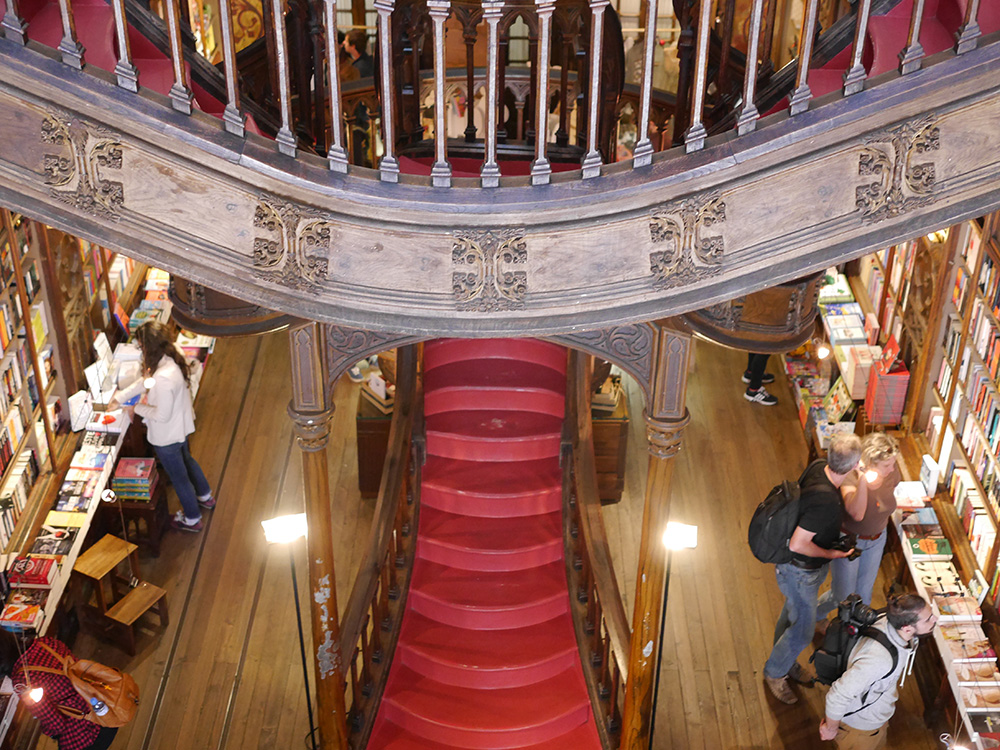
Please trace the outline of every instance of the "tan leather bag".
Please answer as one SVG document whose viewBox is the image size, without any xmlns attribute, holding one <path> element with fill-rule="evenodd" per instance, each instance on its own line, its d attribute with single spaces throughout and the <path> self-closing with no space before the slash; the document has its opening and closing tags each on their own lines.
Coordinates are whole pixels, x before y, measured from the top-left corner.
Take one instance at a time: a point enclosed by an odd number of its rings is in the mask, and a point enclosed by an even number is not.
<svg viewBox="0 0 1000 750">
<path fill-rule="evenodd" d="M 70 680 L 78 694 L 89 704 L 92 697 L 108 706 L 108 712 L 99 717 L 92 709 L 89 713 L 84 714 L 73 708 L 60 705 L 59 710 L 68 716 L 89 720 L 106 727 L 120 727 L 133 720 L 139 704 L 139 688 L 134 679 L 128 674 L 95 661 L 70 657 L 65 657 L 44 643 L 40 645 L 57 659 L 63 662 L 63 671 L 36 666 L 28 667 L 33 671 L 65 674 Z"/>
</svg>

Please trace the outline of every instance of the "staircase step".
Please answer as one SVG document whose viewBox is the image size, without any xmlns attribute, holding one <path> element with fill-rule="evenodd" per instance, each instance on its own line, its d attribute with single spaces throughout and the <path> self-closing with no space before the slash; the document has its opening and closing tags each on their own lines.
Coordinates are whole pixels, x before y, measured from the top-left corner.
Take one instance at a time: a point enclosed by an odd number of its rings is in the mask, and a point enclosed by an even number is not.
<svg viewBox="0 0 1000 750">
<path fill-rule="evenodd" d="M 437 621 L 460 627 L 485 630 L 508 629 L 534 625 L 568 611 L 569 603 L 565 568 L 561 561 L 525 570 L 496 572 L 460 570 L 425 560 L 416 560 L 414 567 L 406 607 Z"/>
<path fill-rule="evenodd" d="M 430 415 L 450 410 L 489 409 L 535 411 L 563 418 L 565 406 L 565 374 L 530 363 L 513 361 L 483 359 L 440 366 L 426 373 L 424 381 L 424 413 Z"/>
<path fill-rule="evenodd" d="M 485 750 L 501 750 L 543 743 L 549 748 L 551 741 L 590 722 L 591 706 L 580 669 L 569 669 L 553 677 L 530 686 L 492 690 L 476 690 L 441 684 L 404 667 L 394 669 L 382 699 L 380 716 L 432 743 L 432 747 L 448 745 Z"/>
<path fill-rule="evenodd" d="M 532 626 L 507 630 L 472 630 L 443 624 L 410 610 L 405 616 L 395 658 L 415 672 L 444 684 L 475 689 L 492 689 L 530 685 L 549 678 L 569 668 L 579 668 L 579 657 L 572 622 L 568 613 Z"/>
<path fill-rule="evenodd" d="M 566 348 L 536 339 L 524 339 L 440 339 L 426 343 L 424 351 L 424 372 L 428 373 L 437 367 L 460 361 L 483 359 L 500 360 L 518 360 L 543 365 L 564 374 L 566 370 Z"/>
<path fill-rule="evenodd" d="M 379 717 L 371 737 L 367 745 L 367 750 L 442 750 L 468 750 L 467 746 L 445 745 L 439 742 L 431 744 L 426 740 L 408 733 L 397 725 Z M 599 736 L 596 728 L 591 721 L 575 728 L 568 733 L 547 740 L 543 743 L 517 746 L 517 750 L 602 750 Z"/>
<path fill-rule="evenodd" d="M 490 464 L 490 471 L 485 471 L 482 462 L 451 459 L 430 455 L 423 469 L 421 496 L 421 508 L 435 508 L 453 513 L 496 518 L 526 516 L 560 511 L 562 506 L 562 473 L 557 461 L 551 458 L 526 461 L 496 462 Z"/>
<path fill-rule="evenodd" d="M 532 519 L 479 517 L 449 513 L 425 506 L 420 512 L 419 529 L 416 553 L 418 558 L 468 570 L 497 571 L 525 569 L 563 559 L 563 543 L 560 512 L 553 512 Z"/>
<path fill-rule="evenodd" d="M 456 459 L 484 462 L 519 461 L 559 456 L 563 420 L 557 417 L 529 412 L 478 410 L 474 411 L 446 412 L 430 416 L 426 421 L 427 454 Z"/>
</svg>

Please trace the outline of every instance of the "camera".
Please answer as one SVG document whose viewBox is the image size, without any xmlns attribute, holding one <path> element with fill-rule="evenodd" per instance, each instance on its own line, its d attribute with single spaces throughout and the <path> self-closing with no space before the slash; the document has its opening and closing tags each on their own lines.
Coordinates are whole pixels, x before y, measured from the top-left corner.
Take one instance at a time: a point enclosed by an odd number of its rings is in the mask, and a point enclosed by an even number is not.
<svg viewBox="0 0 1000 750">
<path fill-rule="evenodd" d="M 830 549 L 843 552 L 854 550 L 846 559 L 853 560 L 860 556 L 861 551 L 856 548 L 857 538 L 855 534 L 849 533 L 841 535 L 830 547 Z"/>
<path fill-rule="evenodd" d="M 841 621 L 855 626 L 860 629 L 871 626 L 876 620 L 878 616 L 877 612 L 863 602 L 860 596 L 856 594 L 851 594 L 838 605 L 838 616 Z"/>
</svg>

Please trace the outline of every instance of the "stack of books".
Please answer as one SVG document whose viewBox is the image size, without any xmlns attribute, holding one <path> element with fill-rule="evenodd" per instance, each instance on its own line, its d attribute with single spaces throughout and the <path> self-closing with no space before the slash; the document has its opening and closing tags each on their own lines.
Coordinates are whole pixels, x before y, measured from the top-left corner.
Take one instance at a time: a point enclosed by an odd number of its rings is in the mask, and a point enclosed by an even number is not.
<svg viewBox="0 0 1000 750">
<path fill-rule="evenodd" d="M 11 586 L 17 588 L 23 588 L 46 589 L 50 588 L 58 572 L 58 567 L 54 559 L 48 558 L 38 558 L 31 556 L 16 557 L 8 569 L 8 581 Z"/>
<path fill-rule="evenodd" d="M 146 502 L 150 501 L 157 485 L 158 477 L 155 460 L 151 458 L 121 458 L 118 463 L 112 481 L 112 487 L 119 499 L 134 502 Z"/>
<path fill-rule="evenodd" d="M 29 629 L 38 630 L 41 626 L 44 619 L 44 609 L 50 590 L 42 588 L 12 588 L 0 616 L 0 626 L 8 629 L 25 630 Z"/>
<path fill-rule="evenodd" d="M 591 405 L 592 410 L 606 413 L 610 413 L 614 412 L 618 405 L 622 392 L 620 378 L 609 376 L 595 393 L 592 394 Z"/>
<path fill-rule="evenodd" d="M 388 414 L 392 412 L 394 404 L 394 397 L 395 387 L 386 383 L 384 379 L 376 373 L 372 373 L 362 385 L 361 392 L 363 397 L 375 406 L 381 413 Z"/>
<path fill-rule="evenodd" d="M 907 368 L 898 358 L 899 345 L 891 335 L 883 351 L 881 359 L 872 366 L 864 403 L 868 424 L 894 425 L 900 422 L 905 403 L 910 374 Z"/>
</svg>

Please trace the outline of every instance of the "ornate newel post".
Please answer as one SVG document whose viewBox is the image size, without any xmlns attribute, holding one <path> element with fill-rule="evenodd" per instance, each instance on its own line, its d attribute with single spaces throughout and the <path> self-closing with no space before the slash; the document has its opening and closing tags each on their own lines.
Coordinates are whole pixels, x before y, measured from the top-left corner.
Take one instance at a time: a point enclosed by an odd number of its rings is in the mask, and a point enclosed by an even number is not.
<svg viewBox="0 0 1000 750">
<path fill-rule="evenodd" d="M 656 659 L 662 634 L 661 611 L 666 571 L 666 553 L 661 540 L 669 516 L 669 492 L 674 463 L 673 458 L 680 449 L 682 431 L 690 419 L 685 404 L 686 381 L 691 345 L 690 334 L 661 327 L 658 332 L 652 387 L 648 393 L 645 414 L 649 459 L 632 631 L 622 730 L 621 750 L 646 750 L 649 746 L 656 673 Z"/>
<path fill-rule="evenodd" d="M 315 322 L 290 329 L 293 397 L 287 411 L 293 421 L 298 445 L 302 451 L 305 506 L 309 531 L 307 539 L 311 604 L 311 618 L 319 739 L 318 746 L 326 750 L 347 750 L 348 746 L 342 657 L 340 651 L 340 634 L 336 593 L 331 506 L 326 449 L 334 407 L 329 402 L 327 385 L 324 378 L 322 328 Z"/>
</svg>

